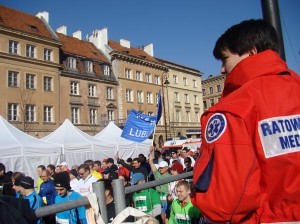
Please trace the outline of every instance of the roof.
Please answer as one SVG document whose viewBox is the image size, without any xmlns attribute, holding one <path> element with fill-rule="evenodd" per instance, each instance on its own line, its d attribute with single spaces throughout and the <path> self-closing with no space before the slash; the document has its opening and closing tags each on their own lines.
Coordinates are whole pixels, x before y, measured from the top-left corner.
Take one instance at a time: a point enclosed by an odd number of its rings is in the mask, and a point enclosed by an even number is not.
<svg viewBox="0 0 300 224">
<path fill-rule="evenodd" d="M 0 5 L 0 26 L 15 30 L 21 31 L 26 33 L 50 39 L 54 39 L 47 27 L 42 20 L 35 16 L 19 11 Z"/>
<path fill-rule="evenodd" d="M 78 38 L 67 36 L 63 34 L 59 33 L 57 33 L 58 36 L 61 42 L 62 40 L 63 44 L 64 45 L 60 48 L 63 52 L 80 56 L 98 61 L 103 61 L 101 62 L 109 63 L 107 59 L 102 53 L 100 50 L 98 50 L 94 44 L 90 42 L 82 40 L 79 40 Z"/>
<path fill-rule="evenodd" d="M 145 52 L 144 50 L 134 47 L 129 47 L 131 48 L 124 47 L 119 43 L 115 41 L 110 40 L 109 39 L 108 44 L 113 50 L 126 55 L 142 59 L 157 63 L 161 64 L 160 62 L 150 55 Z"/>
</svg>

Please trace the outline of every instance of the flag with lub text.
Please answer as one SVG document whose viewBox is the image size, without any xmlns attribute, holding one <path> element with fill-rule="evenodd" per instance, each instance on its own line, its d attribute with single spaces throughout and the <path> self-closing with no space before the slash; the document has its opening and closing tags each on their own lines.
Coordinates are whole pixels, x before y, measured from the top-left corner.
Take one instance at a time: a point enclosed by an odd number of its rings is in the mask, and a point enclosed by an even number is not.
<svg viewBox="0 0 300 224">
<path fill-rule="evenodd" d="M 161 93 L 161 89 L 158 94 L 157 105 L 157 112 L 156 119 L 156 123 L 157 125 L 161 117 L 162 113 L 162 104 Z"/>
<path fill-rule="evenodd" d="M 142 142 L 149 138 L 149 137 L 153 132 L 156 126 L 157 118 L 157 116 L 153 116 L 147 115 L 140 113 L 133 109 L 129 113 L 127 121 L 122 132 L 121 137 L 122 137 L 128 140 L 136 142 Z"/>
</svg>

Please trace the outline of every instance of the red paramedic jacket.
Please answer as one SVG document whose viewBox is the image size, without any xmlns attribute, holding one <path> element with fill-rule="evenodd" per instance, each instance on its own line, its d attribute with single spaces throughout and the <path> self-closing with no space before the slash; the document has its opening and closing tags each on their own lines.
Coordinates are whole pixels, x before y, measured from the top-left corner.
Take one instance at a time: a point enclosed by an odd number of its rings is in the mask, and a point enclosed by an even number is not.
<svg viewBox="0 0 300 224">
<path fill-rule="evenodd" d="M 206 219 L 215 223 L 262 223 L 294 221 L 300 221 L 300 77 L 294 72 L 288 69 L 286 65 L 275 52 L 268 50 L 242 60 L 227 77 L 220 102 L 204 113 L 201 118 L 202 136 L 201 154 L 195 164 L 193 181 L 196 191 L 193 203 L 199 208 Z"/>
</svg>

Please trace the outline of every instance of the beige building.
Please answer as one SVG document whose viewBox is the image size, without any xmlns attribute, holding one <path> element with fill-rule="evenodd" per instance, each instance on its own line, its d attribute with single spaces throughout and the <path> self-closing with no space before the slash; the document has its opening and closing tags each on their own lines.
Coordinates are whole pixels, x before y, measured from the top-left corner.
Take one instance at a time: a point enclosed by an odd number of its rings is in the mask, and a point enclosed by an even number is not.
<svg viewBox="0 0 300 224">
<path fill-rule="evenodd" d="M 220 100 L 222 92 L 224 88 L 224 83 L 226 76 L 224 75 L 219 75 L 215 76 L 211 75 L 206 79 L 202 80 L 202 87 L 203 105 L 204 111 L 205 111 L 214 105 Z"/>
<path fill-rule="evenodd" d="M 47 13 L 43 15 L 43 19 L 8 8 L 4 6 L 0 6 L 0 64 L 1 82 L 0 89 L 2 97 L 0 99 L 1 108 L 0 109 L 0 115 L 20 129 L 32 135 L 39 137 L 41 132 L 54 130 L 59 124 L 59 114 L 58 110 L 59 98 L 59 70 L 60 66 L 59 59 L 59 47 L 62 45 L 57 36 L 47 24 Z"/>
<path fill-rule="evenodd" d="M 157 59 L 168 67 L 168 72 L 162 76 L 163 80 L 165 109 L 166 109 L 165 117 L 167 125 L 167 134 L 168 138 L 174 138 L 184 136 L 189 137 L 200 138 L 200 117 L 203 112 L 202 102 L 201 85 L 201 72 L 195 69 L 191 68 L 168 61 L 160 59 Z"/>
</svg>

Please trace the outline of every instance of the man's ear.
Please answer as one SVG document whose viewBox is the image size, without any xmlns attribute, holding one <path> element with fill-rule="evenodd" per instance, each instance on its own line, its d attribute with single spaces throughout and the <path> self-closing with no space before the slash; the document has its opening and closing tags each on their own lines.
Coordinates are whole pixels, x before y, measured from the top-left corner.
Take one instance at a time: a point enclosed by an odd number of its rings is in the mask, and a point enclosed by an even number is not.
<svg viewBox="0 0 300 224">
<path fill-rule="evenodd" d="M 257 48 L 256 47 L 252 47 L 249 52 L 249 56 L 257 54 Z"/>
</svg>

